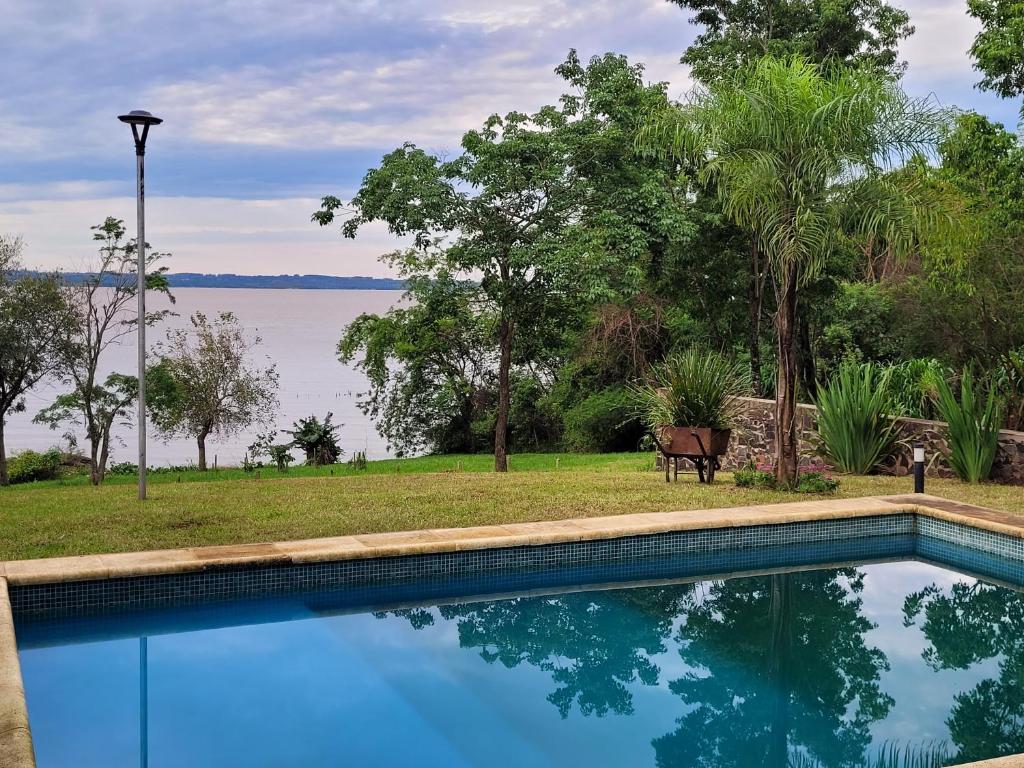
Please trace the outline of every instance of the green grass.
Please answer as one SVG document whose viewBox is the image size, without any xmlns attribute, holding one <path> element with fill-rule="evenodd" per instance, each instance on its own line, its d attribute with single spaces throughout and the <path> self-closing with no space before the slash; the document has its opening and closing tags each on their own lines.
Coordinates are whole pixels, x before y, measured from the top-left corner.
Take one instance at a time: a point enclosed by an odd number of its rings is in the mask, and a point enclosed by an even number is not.
<svg viewBox="0 0 1024 768">
<path fill-rule="evenodd" d="M 818 498 L 814 496 L 733 487 L 731 474 L 722 472 L 712 487 L 698 484 L 694 475 L 682 475 L 678 483 L 666 484 L 662 474 L 651 471 L 651 454 L 551 455 L 513 455 L 510 475 L 490 473 L 491 456 L 452 456 L 373 462 L 362 473 L 340 465 L 333 470 L 296 468 L 285 474 L 263 468 L 258 477 L 236 470 L 154 475 L 147 502 L 137 502 L 133 477 L 119 478 L 95 489 L 77 479 L 0 488 L 0 559 L 10 559 L 294 539 L 423 528 L 451 527 L 642 512 L 734 506 Z M 929 479 L 929 493 L 1024 514 L 1024 496 L 1017 487 L 990 485 L 970 486 L 957 481 Z M 910 492 L 910 478 L 843 477 L 838 497 Z"/>
</svg>

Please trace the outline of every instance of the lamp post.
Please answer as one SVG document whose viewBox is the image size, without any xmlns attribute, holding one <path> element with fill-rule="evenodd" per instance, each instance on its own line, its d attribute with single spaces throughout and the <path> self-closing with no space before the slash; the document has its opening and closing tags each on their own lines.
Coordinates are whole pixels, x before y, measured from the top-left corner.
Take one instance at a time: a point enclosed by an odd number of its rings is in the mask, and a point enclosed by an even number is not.
<svg viewBox="0 0 1024 768">
<path fill-rule="evenodd" d="M 150 127 L 163 121 L 146 111 L 136 110 L 119 116 L 119 120 L 131 126 L 136 152 L 137 180 L 137 236 L 136 247 L 137 253 L 138 339 L 138 495 L 140 500 L 146 499 L 146 419 L 145 374 L 146 351 L 145 344 L 145 249 L 144 165 L 145 145 Z"/>
</svg>

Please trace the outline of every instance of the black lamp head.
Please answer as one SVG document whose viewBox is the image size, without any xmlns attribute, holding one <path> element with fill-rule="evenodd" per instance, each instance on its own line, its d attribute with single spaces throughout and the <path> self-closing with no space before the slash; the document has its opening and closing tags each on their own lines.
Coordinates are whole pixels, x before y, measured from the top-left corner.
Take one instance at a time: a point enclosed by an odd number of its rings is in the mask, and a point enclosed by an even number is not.
<svg viewBox="0 0 1024 768">
<path fill-rule="evenodd" d="M 134 126 L 135 125 L 147 126 L 160 124 L 163 120 L 151 114 L 150 112 L 142 110 L 134 110 L 126 114 L 120 115 L 118 119 L 123 122 Z"/>
<path fill-rule="evenodd" d="M 119 116 L 119 120 L 131 126 L 136 148 L 136 154 L 142 156 L 145 152 L 145 146 L 148 133 L 150 126 L 161 124 L 162 119 L 151 114 L 150 112 L 142 110 L 134 110 L 126 114 Z M 140 134 L 140 126 L 142 130 Z"/>
</svg>

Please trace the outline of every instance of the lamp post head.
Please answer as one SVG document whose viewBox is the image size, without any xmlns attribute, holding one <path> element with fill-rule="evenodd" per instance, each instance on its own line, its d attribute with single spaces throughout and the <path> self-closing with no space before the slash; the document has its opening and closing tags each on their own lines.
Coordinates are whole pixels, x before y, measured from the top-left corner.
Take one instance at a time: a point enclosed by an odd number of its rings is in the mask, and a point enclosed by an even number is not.
<svg viewBox="0 0 1024 768">
<path fill-rule="evenodd" d="M 134 110 L 126 114 L 121 115 L 117 118 L 122 122 L 131 125 L 136 147 L 136 154 L 141 155 L 145 154 L 145 145 L 150 126 L 161 124 L 163 120 L 151 114 L 150 112 L 142 110 Z"/>
</svg>

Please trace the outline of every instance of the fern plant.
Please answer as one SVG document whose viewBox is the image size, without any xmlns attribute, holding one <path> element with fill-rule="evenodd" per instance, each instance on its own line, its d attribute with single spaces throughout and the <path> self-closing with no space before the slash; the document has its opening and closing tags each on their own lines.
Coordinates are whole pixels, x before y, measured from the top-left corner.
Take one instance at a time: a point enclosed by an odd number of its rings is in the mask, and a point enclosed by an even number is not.
<svg viewBox="0 0 1024 768">
<path fill-rule="evenodd" d="M 825 387 L 820 390 L 815 402 L 818 410 L 817 432 L 821 451 L 838 470 L 852 474 L 869 474 L 890 454 L 898 438 L 898 432 L 894 417 L 895 405 L 889 385 L 889 373 L 871 364 L 847 364 L 842 365 Z"/>
<path fill-rule="evenodd" d="M 683 352 L 670 356 L 661 364 L 653 367 L 649 382 L 631 387 L 631 393 L 641 418 L 652 431 L 664 426 L 709 427 L 715 429 L 729 429 L 742 408 L 739 398 L 749 393 L 749 376 L 745 367 L 716 352 L 695 348 L 691 348 Z"/>
<path fill-rule="evenodd" d="M 942 419 L 948 423 L 948 449 L 947 460 L 962 481 L 977 483 L 989 478 L 998 446 L 998 438 L 1003 418 L 1003 404 L 997 393 L 997 387 L 991 381 L 984 385 L 976 381 L 972 370 L 966 367 L 961 375 L 959 400 L 955 395 L 948 381 L 943 379 L 936 382 L 936 405 Z"/>
</svg>

